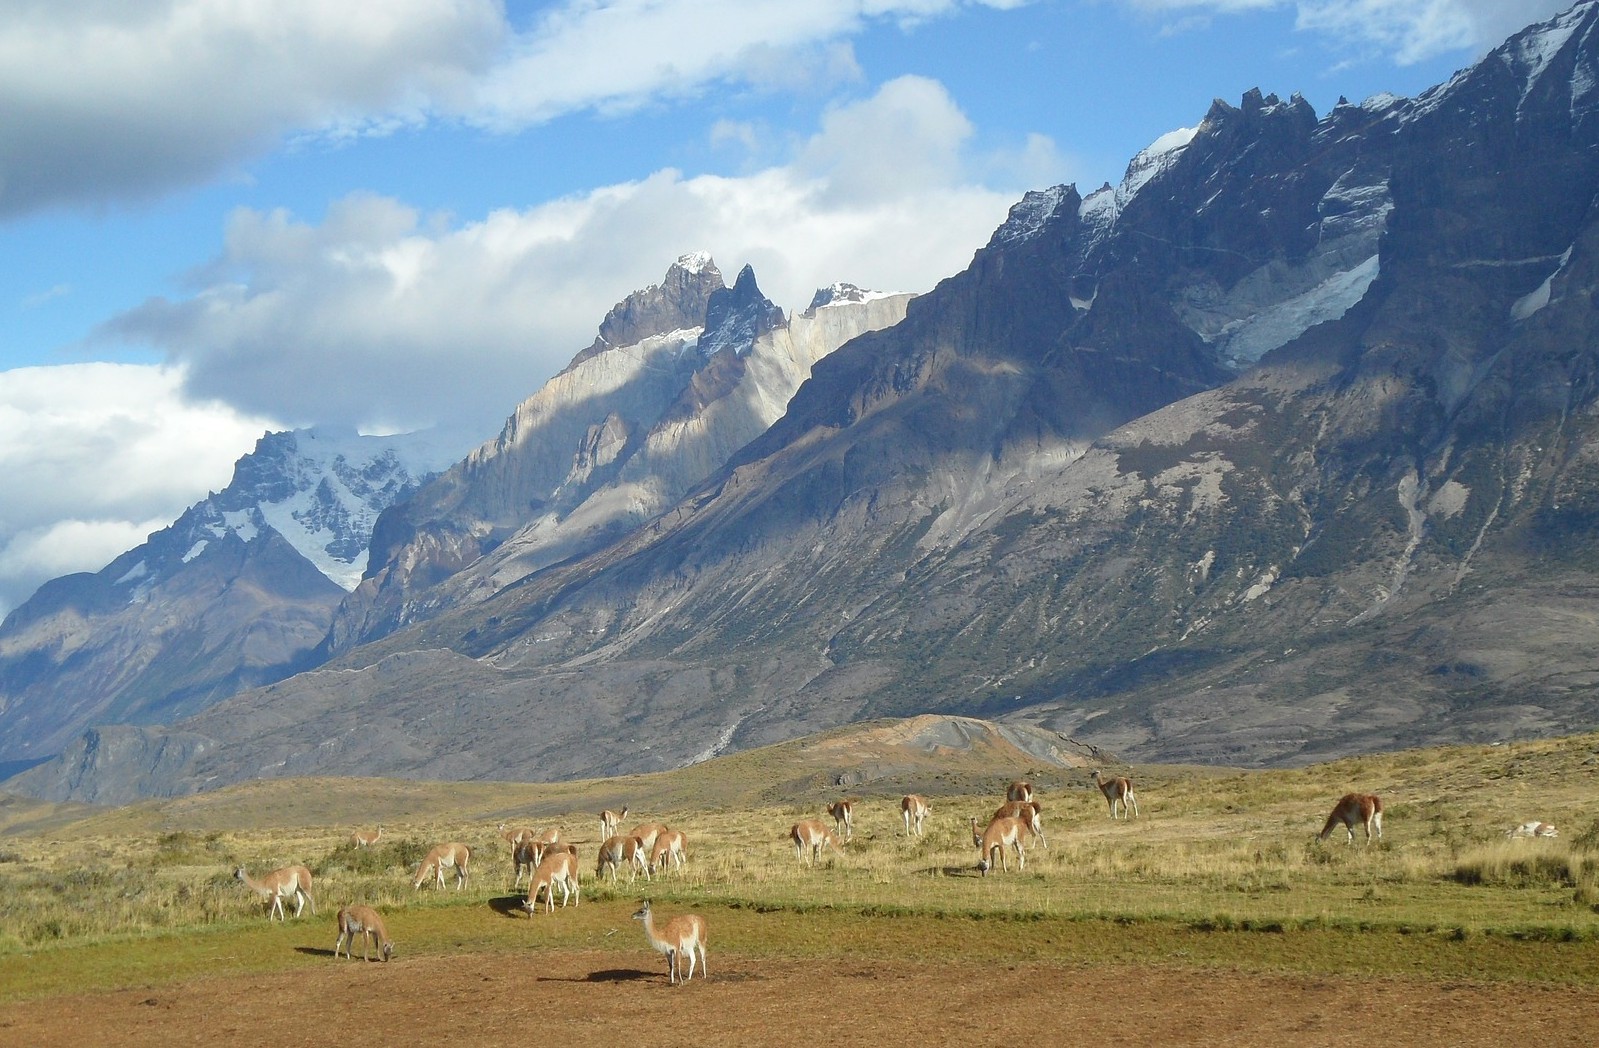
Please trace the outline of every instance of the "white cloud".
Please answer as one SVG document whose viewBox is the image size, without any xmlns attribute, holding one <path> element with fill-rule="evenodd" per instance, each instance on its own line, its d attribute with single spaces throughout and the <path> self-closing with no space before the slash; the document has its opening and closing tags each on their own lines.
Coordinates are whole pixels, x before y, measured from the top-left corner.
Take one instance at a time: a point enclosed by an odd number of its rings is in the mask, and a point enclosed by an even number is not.
<svg viewBox="0 0 1599 1048">
<path fill-rule="evenodd" d="M 614 111 L 734 86 L 764 91 L 817 90 L 862 78 L 847 39 L 880 20 L 912 21 L 947 16 L 980 0 L 571 0 L 546 5 L 532 24 L 514 29 L 497 0 L 143 0 L 9 0 L 0 11 L 0 108 L 7 116 L 0 138 L 0 220 L 50 208 L 138 202 L 219 177 L 297 136 L 375 133 L 443 118 L 513 132 L 575 110 Z M 1010 0 L 990 0 L 983 6 L 1014 7 Z"/>
<path fill-rule="evenodd" d="M 18 603 L 49 578 L 71 571 L 94 571 L 171 521 L 188 505 L 228 482 L 233 464 L 271 424 L 265 418 L 245 416 L 221 404 L 192 402 L 184 397 L 180 371 L 150 366 L 93 363 L 0 371 L 0 524 L 0 613 Z"/>
<path fill-rule="evenodd" d="M 940 84 L 927 78 L 906 76 L 884 85 L 871 104 L 838 105 L 822 116 L 822 131 L 811 139 L 797 160 L 799 170 L 825 181 L 830 195 L 838 199 L 859 201 L 888 200 L 951 182 L 952 175 L 961 175 L 962 147 L 972 134 L 972 124 L 954 104 Z"/>
<path fill-rule="evenodd" d="M 152 518 L 144 521 L 107 520 L 63 520 L 8 536 L 0 547 L 0 617 L 27 598 L 45 581 L 68 574 L 97 571 L 123 553 L 140 545 L 150 534 L 171 524 L 173 518 Z"/>
<path fill-rule="evenodd" d="M 1492 48 L 1523 27 L 1552 16 L 1569 7 L 1572 0 L 1374 0 L 1300 0 L 1297 25 L 1303 29 L 1327 31 L 1344 38 L 1369 41 L 1392 55 L 1399 64 L 1409 64 L 1452 51 L 1481 52 Z"/>
<path fill-rule="evenodd" d="M 112 4 L 99 0 L 12 0 L 0 17 L 0 109 L 6 113 L 6 133 L 0 136 L 0 218 L 58 205 L 143 199 L 212 177 L 274 145 L 287 133 L 421 118 L 441 101 L 462 96 L 469 79 L 488 67 L 506 33 L 496 0 L 147 0 Z"/>
<path fill-rule="evenodd" d="M 752 263 L 765 293 L 788 310 L 803 308 L 816 288 L 840 279 L 888 290 L 922 290 L 964 267 L 1016 199 L 1057 158 L 1047 140 L 1031 139 L 1008 156 L 971 156 L 965 148 L 970 125 L 939 84 L 911 77 L 885 85 L 874 97 L 832 110 L 793 163 L 741 177 L 685 177 L 673 170 L 522 210 L 502 210 L 463 225 L 421 214 L 392 199 L 357 194 L 340 200 L 318 226 L 282 212 L 239 211 L 228 225 L 223 256 L 209 270 L 207 283 L 188 299 L 150 301 L 103 326 L 102 336 L 152 344 L 186 367 L 191 392 L 296 423 L 340 423 L 361 428 L 472 424 L 485 439 L 514 406 L 592 340 L 605 311 L 628 292 L 658 281 L 672 260 L 687 250 L 709 249 L 729 274 Z M 979 170 L 1007 189 L 983 189 L 970 175 Z M 1026 181 L 1014 170 L 996 175 L 994 164 L 1021 164 Z"/>
<path fill-rule="evenodd" d="M 662 0 L 608 0 L 604 2 L 571 2 L 555 8 L 512 42 L 508 56 L 479 85 L 471 118 L 501 128 L 518 128 L 578 109 L 628 110 L 663 97 L 691 97 L 717 83 L 771 84 L 794 66 L 810 70 L 835 64 L 834 75 L 859 75 L 852 58 L 824 49 L 821 61 L 812 50 L 863 30 L 872 18 L 923 19 L 946 14 L 962 6 L 955 0 Z"/>
<path fill-rule="evenodd" d="M 317 224 L 281 211 L 238 210 L 227 224 L 220 256 L 197 274 L 192 296 L 151 300 L 101 326 L 102 338 L 145 341 L 167 354 L 170 367 L 93 364 L 0 371 L 0 607 L 17 603 L 44 579 L 68 570 L 95 570 L 228 480 L 233 462 L 267 427 L 334 422 L 374 432 L 434 425 L 487 440 L 514 406 L 591 341 L 605 312 L 626 293 L 659 280 L 671 261 L 686 250 L 709 249 L 729 275 L 750 262 L 766 294 L 790 311 L 805 307 L 815 289 L 841 279 L 885 290 L 923 290 L 966 265 L 1024 188 L 1066 178 L 1051 142 L 1035 136 L 1004 153 L 973 154 L 969 123 L 939 84 L 911 78 L 886 85 L 875 96 L 830 110 L 817 133 L 795 147 L 796 161 L 739 177 L 685 177 L 674 169 L 521 210 L 501 210 L 467 223 L 426 215 L 390 198 L 358 193 L 339 200 Z M 889 168 L 878 160 L 886 140 L 901 163 Z M 984 189 L 974 172 L 1008 188 Z"/>
<path fill-rule="evenodd" d="M 6 112 L 6 133 L 0 137 L 0 220 L 52 207 L 135 202 L 217 178 L 296 136 L 364 133 L 443 119 L 514 132 L 573 111 L 621 111 L 721 90 L 809 91 L 857 81 L 863 76 L 848 42 L 875 24 L 948 18 L 969 7 L 1016 8 L 1021 0 L 570 0 L 544 5 L 529 24 L 512 26 L 499 0 L 263 0 L 9 0 L 0 14 L 0 111 Z M 1295 11 L 1298 25 L 1409 62 L 1450 51 L 1486 49 L 1525 23 L 1558 13 L 1565 0 L 1120 0 L 1134 10 L 1184 19 L 1276 9 Z"/>
<path fill-rule="evenodd" d="M 1402 65 L 1453 52 L 1485 52 L 1525 26 L 1551 17 L 1571 6 L 1572 0 L 1119 0 L 1127 6 L 1146 13 L 1194 16 L 1243 14 L 1247 12 L 1282 9 L 1295 11 L 1297 29 L 1326 33 L 1360 48 L 1375 48 Z"/>
</svg>

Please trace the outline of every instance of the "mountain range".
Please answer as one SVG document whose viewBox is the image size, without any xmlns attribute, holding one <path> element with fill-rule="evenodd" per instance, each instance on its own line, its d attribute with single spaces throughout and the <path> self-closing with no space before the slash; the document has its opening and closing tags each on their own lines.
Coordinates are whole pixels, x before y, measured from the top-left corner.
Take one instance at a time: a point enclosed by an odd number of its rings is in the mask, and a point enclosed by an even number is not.
<svg viewBox="0 0 1599 1048">
<path fill-rule="evenodd" d="M 55 752 L 93 723 L 158 723 L 194 713 L 244 688 L 279 679 L 301 666 L 325 635 L 343 598 L 359 581 L 372 529 L 381 510 L 413 493 L 420 482 L 448 465 L 454 453 L 425 434 L 376 438 L 312 429 L 268 434 L 236 466 L 232 481 L 100 571 L 53 579 L 5 619 L 0 638 L 0 760 L 24 765 Z"/>
<path fill-rule="evenodd" d="M 1286 765 L 1350 752 L 1583 730 L 1595 722 L 1599 509 L 1599 255 L 1599 2 L 1584 0 L 1413 100 L 1385 95 L 1318 114 L 1301 98 L 1251 92 L 1139 153 L 1118 186 L 1027 193 L 966 269 L 915 300 L 847 293 L 858 309 L 899 310 L 850 327 L 826 321 L 827 297 L 805 313 L 842 343 L 822 353 L 742 275 L 727 289 L 693 256 L 607 317 L 597 341 L 511 417 L 502 434 L 378 517 L 365 578 L 340 604 L 309 668 L 162 725 L 101 723 L 7 785 L 41 796 L 95 801 L 181 793 L 257 776 L 350 773 L 427 777 L 544 779 L 664 768 L 865 718 L 939 712 L 1031 725 L 1130 759 Z M 768 370 L 791 378 L 792 399 L 759 393 Z"/>
</svg>

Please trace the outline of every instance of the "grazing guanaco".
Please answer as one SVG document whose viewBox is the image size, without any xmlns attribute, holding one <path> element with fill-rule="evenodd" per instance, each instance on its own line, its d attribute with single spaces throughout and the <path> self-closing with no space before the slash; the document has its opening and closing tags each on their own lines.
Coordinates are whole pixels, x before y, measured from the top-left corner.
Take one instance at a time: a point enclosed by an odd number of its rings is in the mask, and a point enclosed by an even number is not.
<svg viewBox="0 0 1599 1048">
<path fill-rule="evenodd" d="M 668 829 L 659 835 L 650 857 L 650 870 L 655 871 L 663 869 L 667 862 L 671 863 L 674 869 L 681 869 L 685 861 L 686 838 L 680 830 Z"/>
<path fill-rule="evenodd" d="M 646 822 L 635 827 L 626 835 L 637 837 L 642 842 L 646 856 L 652 852 L 659 834 L 668 828 L 660 823 Z"/>
<path fill-rule="evenodd" d="M 1091 773 L 1091 777 L 1107 800 L 1112 818 L 1116 818 L 1118 803 L 1121 807 L 1122 817 L 1127 818 L 1138 815 L 1138 807 L 1131 780 L 1126 777 L 1106 777 L 1096 768 Z"/>
<path fill-rule="evenodd" d="M 1032 783 L 1025 781 L 1014 781 L 1007 787 L 1006 796 L 1007 801 L 1019 801 L 1024 802 L 1033 800 L 1033 792 Z"/>
<path fill-rule="evenodd" d="M 669 982 L 674 985 L 691 980 L 695 970 L 697 953 L 702 980 L 708 978 L 708 966 L 704 949 L 707 941 L 705 922 L 700 916 L 693 914 L 680 915 L 671 919 L 658 932 L 654 924 L 650 901 L 645 899 L 642 907 L 633 915 L 633 919 L 642 921 L 647 939 L 654 948 L 666 955 L 669 963 Z M 682 959 L 686 954 L 688 965 L 687 974 L 680 977 Z"/>
<path fill-rule="evenodd" d="M 911 794 L 903 797 L 901 802 L 902 816 L 907 837 L 913 834 L 913 830 L 916 836 L 923 836 L 923 822 L 931 811 L 931 807 L 927 800 L 920 795 Z"/>
<path fill-rule="evenodd" d="M 1027 830 L 1026 824 L 1017 818 L 1002 818 L 991 821 L 987 828 L 979 833 L 975 816 L 971 822 L 973 839 L 980 852 L 979 869 L 984 876 L 989 872 L 996 857 L 1004 870 L 1009 871 L 1004 849 L 1011 848 L 1017 857 L 1019 870 L 1025 869 L 1025 856 L 1021 838 Z"/>
<path fill-rule="evenodd" d="M 617 884 L 617 871 L 624 863 L 630 868 L 630 883 L 634 882 L 640 869 L 645 873 L 646 879 L 650 880 L 651 872 L 643 848 L 643 844 L 639 837 L 615 835 L 607 839 L 599 848 L 595 875 L 597 879 L 603 877 L 608 869 L 613 885 Z"/>
<path fill-rule="evenodd" d="M 1350 793 L 1340 798 L 1333 809 L 1317 839 L 1324 842 L 1340 824 L 1346 829 L 1348 836 L 1346 843 L 1352 843 L 1354 839 L 1353 827 L 1358 824 L 1363 825 L 1368 846 L 1374 835 L 1381 840 L 1383 804 L 1378 795 Z"/>
<path fill-rule="evenodd" d="M 608 809 L 599 812 L 600 826 L 600 837 L 602 841 L 617 835 L 621 820 L 626 818 L 629 810 L 627 806 L 623 806 L 618 812 Z"/>
<path fill-rule="evenodd" d="M 436 846 L 430 850 L 420 864 L 413 888 L 419 889 L 432 873 L 438 890 L 445 889 L 445 868 L 453 868 L 457 891 L 464 889 L 468 876 L 468 869 L 471 851 L 467 845 L 457 842 L 450 842 Z"/>
<path fill-rule="evenodd" d="M 352 959 L 353 939 L 359 935 L 363 942 L 363 961 L 369 960 L 369 947 L 375 944 L 379 951 L 381 961 L 388 962 L 393 954 L 393 945 L 381 916 L 371 907 L 363 905 L 351 905 L 340 909 L 337 916 L 338 935 L 334 951 L 335 959 L 343 946 L 346 959 Z"/>
<path fill-rule="evenodd" d="M 990 821 L 1002 818 L 1015 818 L 1021 821 L 1027 826 L 1033 837 L 1037 839 L 1044 848 L 1048 847 L 1041 820 L 1041 805 L 1035 801 L 1008 801 L 996 810 Z"/>
<path fill-rule="evenodd" d="M 527 827 L 510 827 L 502 821 L 498 826 L 498 832 L 503 839 L 514 848 L 526 840 L 530 840 L 534 835 L 534 831 Z"/>
<path fill-rule="evenodd" d="M 845 841 L 852 839 L 853 799 L 843 798 L 829 804 L 826 812 L 834 819 L 837 832 Z"/>
<path fill-rule="evenodd" d="M 270 922 L 274 913 L 282 920 L 286 920 L 283 904 L 284 898 L 293 898 L 296 902 L 296 918 L 300 916 L 308 900 L 311 904 L 312 914 L 316 914 L 315 901 L 311 894 L 312 876 L 308 868 L 302 865 L 293 865 L 276 869 L 259 879 L 251 877 L 242 865 L 235 870 L 235 877 L 262 898 L 267 904 L 267 915 Z"/>
<path fill-rule="evenodd" d="M 569 845 L 564 848 L 551 848 L 540 863 L 530 883 L 530 888 L 522 906 L 531 916 L 537 912 L 537 901 L 540 890 L 544 890 L 548 913 L 554 913 L 553 891 L 557 886 L 563 891 L 562 908 L 567 905 L 568 898 L 573 898 L 573 906 L 580 904 L 581 887 L 577 862 L 578 857 L 576 845 Z"/>
<path fill-rule="evenodd" d="M 559 827 L 550 827 L 533 834 L 530 839 L 532 844 L 535 865 L 542 860 L 543 856 L 553 847 L 561 843 Z"/>
<path fill-rule="evenodd" d="M 823 847 L 830 847 L 842 857 L 843 853 L 833 832 L 819 819 L 801 820 L 792 826 L 789 835 L 796 848 L 797 860 L 803 862 L 808 849 L 813 867 L 818 860 Z"/>
<path fill-rule="evenodd" d="M 370 847 L 376 844 L 382 834 L 382 827 L 379 823 L 375 831 L 358 830 L 351 835 L 351 843 L 356 848 Z"/>
<path fill-rule="evenodd" d="M 520 888 L 524 874 L 531 876 L 534 869 L 542 859 L 546 847 L 534 838 L 525 838 L 513 846 L 514 889 Z"/>
</svg>

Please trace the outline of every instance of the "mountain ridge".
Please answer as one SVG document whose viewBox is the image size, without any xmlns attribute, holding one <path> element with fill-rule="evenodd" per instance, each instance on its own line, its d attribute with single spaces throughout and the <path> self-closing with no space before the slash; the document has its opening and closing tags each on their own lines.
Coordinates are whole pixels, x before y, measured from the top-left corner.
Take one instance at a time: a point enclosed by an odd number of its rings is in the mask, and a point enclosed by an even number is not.
<svg viewBox="0 0 1599 1048">
<path fill-rule="evenodd" d="M 411 776 L 556 778 L 664 768 L 857 720 L 933 712 L 1036 725 L 1139 759 L 1277 765 L 1431 741 L 1478 741 L 1591 727 L 1599 494 L 1599 222 L 1595 221 L 1599 4 L 1590 1 L 1513 37 L 1474 66 L 1415 99 L 1378 98 L 1317 117 L 1303 99 L 1250 92 L 1134 158 L 1121 185 L 1083 197 L 1071 186 L 1027 195 L 967 268 L 909 303 L 899 325 L 862 334 L 817 362 L 779 420 L 657 517 L 590 553 L 558 561 L 342 654 L 323 668 L 235 698 L 168 731 L 211 748 L 150 766 L 164 733 L 151 729 L 135 758 L 113 762 L 79 747 L 21 777 L 29 791 L 193 790 L 242 774 L 318 774 L 353 767 Z"/>
<path fill-rule="evenodd" d="M 239 690 L 281 678 L 304 666 L 326 630 L 346 589 L 354 585 L 377 511 L 408 494 L 444 452 L 427 435 L 381 438 L 312 429 L 265 434 L 236 464 L 230 484 L 187 509 L 176 521 L 98 571 L 52 579 L 5 618 L 0 634 L 0 759 L 24 761 L 46 756 L 93 723 L 123 720 L 136 723 L 178 719 Z"/>
</svg>

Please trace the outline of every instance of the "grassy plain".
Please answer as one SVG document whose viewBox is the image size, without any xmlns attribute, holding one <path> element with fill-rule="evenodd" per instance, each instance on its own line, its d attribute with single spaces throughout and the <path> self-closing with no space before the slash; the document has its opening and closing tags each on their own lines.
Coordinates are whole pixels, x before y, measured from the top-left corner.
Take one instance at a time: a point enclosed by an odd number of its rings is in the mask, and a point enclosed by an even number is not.
<svg viewBox="0 0 1599 1048">
<path fill-rule="evenodd" d="M 718 951 L 753 957 L 995 960 L 1065 965 L 1150 964 L 1327 974 L 1352 972 L 1591 986 L 1599 981 L 1599 736 L 1394 753 L 1277 772 L 1113 765 L 1136 781 L 1141 818 L 1114 822 L 1084 768 L 1041 767 L 1019 752 L 882 757 L 850 733 L 735 755 L 669 774 L 558 784 L 420 783 L 371 780 L 264 781 L 190 798 L 99 811 L 10 800 L 0 805 L 0 1003 L 82 990 L 155 986 L 198 976 L 278 972 L 327 961 L 338 906 L 363 901 L 384 910 L 401 957 L 562 949 L 638 951 L 642 940 L 627 916 L 646 893 L 667 913 L 691 906 L 711 919 Z M 583 850 L 583 905 L 530 918 L 521 912 L 499 823 L 557 828 Z M 649 819 L 683 829 L 690 852 L 685 870 L 614 887 L 593 877 L 600 808 L 630 806 L 624 828 Z M 1011 777 L 1031 778 L 1043 807 L 1049 847 L 1028 846 L 1025 870 L 977 874 L 968 818 L 986 821 Z M 854 839 L 816 866 L 797 861 L 786 829 L 841 794 L 836 773 L 858 759 L 889 771 L 846 790 L 858 799 Z M 312 867 L 318 914 L 269 926 L 259 901 L 232 877 L 240 864 L 255 874 L 293 861 Z M 1356 788 L 1385 798 L 1386 835 L 1376 845 L 1313 840 L 1335 798 Z M 467 891 L 413 890 L 415 864 L 429 845 L 464 840 L 476 854 Z M 897 802 L 908 789 L 928 795 L 934 808 L 924 838 L 905 837 Z M 1508 827 L 1532 818 L 1556 824 L 1556 840 L 1506 839 Z M 378 846 L 356 851 L 348 835 L 383 824 Z"/>
</svg>

